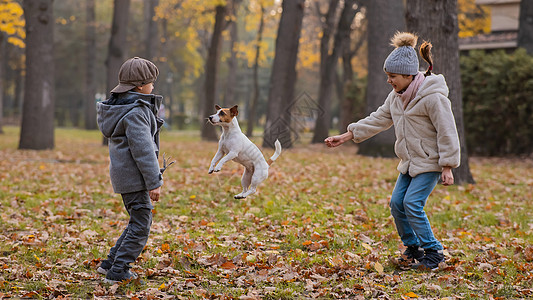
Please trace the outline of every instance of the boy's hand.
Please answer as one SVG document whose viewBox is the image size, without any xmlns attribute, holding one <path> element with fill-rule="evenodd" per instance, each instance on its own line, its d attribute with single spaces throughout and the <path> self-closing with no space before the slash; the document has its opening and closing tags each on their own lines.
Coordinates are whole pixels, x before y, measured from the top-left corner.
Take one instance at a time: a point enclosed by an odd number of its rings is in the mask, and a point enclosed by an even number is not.
<svg viewBox="0 0 533 300">
<path fill-rule="evenodd" d="M 442 173 L 441 177 L 442 181 L 442 184 L 446 186 L 451 185 L 453 185 L 454 181 L 454 177 L 452 172 L 452 168 L 450 167 L 444 167 Z"/>
<path fill-rule="evenodd" d="M 149 191 L 149 196 L 152 201 L 157 202 L 159 201 L 159 197 L 161 192 L 161 187 L 159 187 L 155 189 Z"/>
</svg>

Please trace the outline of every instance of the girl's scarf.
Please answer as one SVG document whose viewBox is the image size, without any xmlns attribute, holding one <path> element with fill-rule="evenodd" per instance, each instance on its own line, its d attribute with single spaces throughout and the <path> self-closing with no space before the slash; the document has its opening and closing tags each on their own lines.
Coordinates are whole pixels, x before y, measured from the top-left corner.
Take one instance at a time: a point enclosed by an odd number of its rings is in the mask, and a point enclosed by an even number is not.
<svg viewBox="0 0 533 300">
<path fill-rule="evenodd" d="M 412 82 L 411 82 L 406 90 L 401 93 L 398 93 L 402 100 L 403 104 L 403 109 L 406 109 L 407 106 L 410 102 L 416 95 L 419 88 L 425 79 L 424 73 L 420 72 L 414 77 L 414 78 Z"/>
</svg>

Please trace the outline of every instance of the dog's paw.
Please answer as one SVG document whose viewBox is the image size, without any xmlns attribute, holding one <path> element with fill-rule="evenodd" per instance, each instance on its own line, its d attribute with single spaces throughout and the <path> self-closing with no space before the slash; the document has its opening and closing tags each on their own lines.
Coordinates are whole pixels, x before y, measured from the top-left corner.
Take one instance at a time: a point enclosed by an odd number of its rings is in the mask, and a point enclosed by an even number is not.
<svg viewBox="0 0 533 300">
<path fill-rule="evenodd" d="M 246 197 L 240 194 L 236 195 L 233 197 L 236 199 L 245 199 Z"/>
<path fill-rule="evenodd" d="M 213 170 L 209 170 L 208 173 L 208 174 L 212 174 L 213 172 Z"/>
</svg>

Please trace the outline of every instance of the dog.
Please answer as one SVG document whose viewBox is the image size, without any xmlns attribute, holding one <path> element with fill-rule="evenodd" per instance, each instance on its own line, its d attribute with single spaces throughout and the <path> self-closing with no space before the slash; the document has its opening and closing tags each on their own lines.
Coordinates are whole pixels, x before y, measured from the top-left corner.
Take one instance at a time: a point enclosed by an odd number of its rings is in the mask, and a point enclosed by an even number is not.
<svg viewBox="0 0 533 300">
<path fill-rule="evenodd" d="M 236 105 L 230 108 L 222 108 L 218 105 L 215 105 L 216 113 L 208 117 L 208 121 L 213 125 L 218 125 L 222 127 L 222 133 L 219 140 L 218 149 L 210 164 L 209 173 L 219 172 L 225 163 L 232 160 L 244 166 L 244 172 L 242 176 L 241 183 L 243 189 L 242 192 L 234 196 L 235 199 L 243 199 L 250 195 L 255 193 L 257 188 L 260 183 L 267 179 L 269 166 L 278 158 L 282 150 L 280 140 L 275 140 L 275 152 L 267 162 L 262 153 L 256 145 L 250 141 L 246 135 L 242 133 L 237 120 L 238 110 L 238 106 Z"/>
</svg>

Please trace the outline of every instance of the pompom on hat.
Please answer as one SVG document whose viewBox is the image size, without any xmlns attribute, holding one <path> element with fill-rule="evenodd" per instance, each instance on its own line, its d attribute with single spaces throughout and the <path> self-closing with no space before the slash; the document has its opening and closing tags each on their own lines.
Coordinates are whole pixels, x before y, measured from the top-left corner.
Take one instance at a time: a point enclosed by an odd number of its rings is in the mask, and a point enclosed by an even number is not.
<svg viewBox="0 0 533 300">
<path fill-rule="evenodd" d="M 385 61 L 383 68 L 385 72 L 406 75 L 416 75 L 419 71 L 419 60 L 415 48 L 418 38 L 416 35 L 406 32 L 397 32 L 391 40 L 391 45 L 397 47 L 389 55 Z"/>
<path fill-rule="evenodd" d="M 159 70 L 155 64 L 148 60 L 141 58 L 137 57 L 133 57 L 124 62 L 121 67 L 118 75 L 119 83 L 116 87 L 111 90 L 111 93 L 123 93 L 129 91 L 138 86 L 142 86 L 149 83 L 154 82 L 159 74 Z"/>
</svg>

